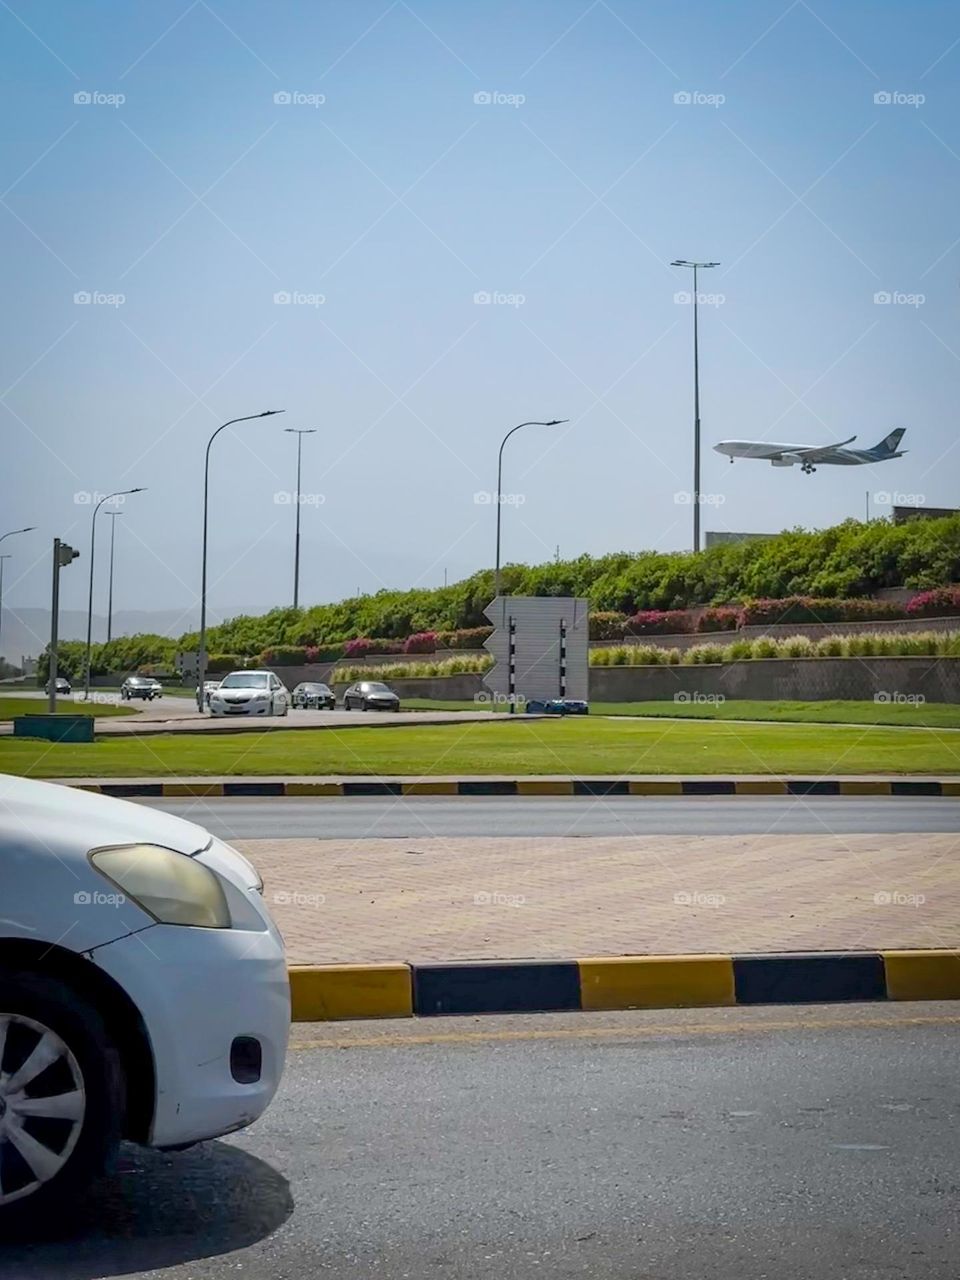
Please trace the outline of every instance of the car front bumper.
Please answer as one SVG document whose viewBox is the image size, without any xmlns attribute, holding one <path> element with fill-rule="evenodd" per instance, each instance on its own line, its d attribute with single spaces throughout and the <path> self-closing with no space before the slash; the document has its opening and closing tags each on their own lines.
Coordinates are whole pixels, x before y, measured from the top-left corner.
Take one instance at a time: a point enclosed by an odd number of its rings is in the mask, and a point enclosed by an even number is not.
<svg viewBox="0 0 960 1280">
<path fill-rule="evenodd" d="M 263 929 L 208 929 L 156 924 L 97 949 L 92 958 L 122 986 L 141 1013 L 153 1051 L 156 1089 L 154 1114 L 148 1141 L 152 1147 L 173 1147 L 213 1138 L 247 1126 L 265 1110 L 276 1092 L 284 1065 L 290 1025 L 289 983 L 282 940 L 259 896 L 254 891 Z M 259 1080 L 238 1084 L 231 1071 L 231 1049 L 238 1036 L 257 1040 L 262 1058 Z"/>
</svg>

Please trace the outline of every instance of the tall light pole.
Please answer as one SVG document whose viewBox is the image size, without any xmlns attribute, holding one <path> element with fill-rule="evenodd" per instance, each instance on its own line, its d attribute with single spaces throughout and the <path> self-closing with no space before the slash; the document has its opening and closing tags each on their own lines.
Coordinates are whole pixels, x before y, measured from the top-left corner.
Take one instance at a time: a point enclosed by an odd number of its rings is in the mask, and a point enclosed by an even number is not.
<svg viewBox="0 0 960 1280">
<path fill-rule="evenodd" d="M 698 262 L 678 259 L 672 262 L 671 266 L 690 268 L 693 272 L 693 331 L 694 353 L 694 481 L 693 504 L 693 548 L 695 552 L 700 550 L 700 466 L 701 432 L 699 398 L 698 308 L 698 270 L 719 267 L 719 262 Z"/>
<path fill-rule="evenodd" d="M 33 531 L 36 527 L 31 526 L 20 529 L 9 531 L 0 536 L 0 542 L 9 537 L 26 532 Z M 3 560 L 10 557 L 5 555 L 0 558 L 0 628 L 2 628 L 2 600 Z"/>
<path fill-rule="evenodd" d="M 107 643 L 112 640 L 112 618 L 113 596 L 114 562 L 115 524 L 115 519 L 123 515 L 121 511 L 109 511 L 105 514 L 111 518 L 111 527 L 109 573 L 108 608 L 107 631 Z"/>
<path fill-rule="evenodd" d="M 0 638 L 2 638 L 2 617 L 3 595 L 3 585 L 4 561 L 9 558 L 13 557 L 8 553 L 6 554 L 0 554 Z M 0 661 L 2 661 L 2 647 L 0 647 Z"/>
<path fill-rule="evenodd" d="M 516 432 L 525 427 L 535 425 L 550 427 L 564 423 L 570 420 L 549 420 L 524 422 L 519 424 L 506 433 L 500 445 L 498 456 L 498 469 L 497 488 L 495 496 L 496 508 L 496 543 L 494 597 L 500 597 L 501 579 L 501 512 L 502 464 L 504 447 L 511 436 Z"/>
<path fill-rule="evenodd" d="M 269 410 L 257 414 L 240 417 L 225 422 L 212 433 L 206 445 L 204 471 L 202 554 L 201 596 L 201 612 L 197 676 L 197 708 L 202 712 L 204 707 L 203 688 L 206 670 L 206 613 L 207 579 L 208 516 L 209 498 L 209 467 L 211 446 L 219 433 L 228 427 L 237 423 L 275 415 L 285 411 Z"/>
<path fill-rule="evenodd" d="M 116 491 L 102 497 L 96 504 L 93 510 L 91 522 L 90 557 L 87 629 L 85 653 L 85 699 L 89 701 L 91 674 L 92 620 L 94 576 L 94 561 L 96 518 L 101 506 L 114 498 L 123 497 L 144 491 L 143 486 L 124 491 Z"/>
<path fill-rule="evenodd" d="M 295 496 L 296 506 L 295 539 L 294 578 L 293 605 L 295 609 L 299 607 L 299 572 L 300 550 L 300 527 L 301 507 L 300 498 L 302 437 L 306 434 L 315 434 L 317 429 L 303 429 L 285 428 L 285 432 L 297 435 L 297 475 Z"/>
</svg>

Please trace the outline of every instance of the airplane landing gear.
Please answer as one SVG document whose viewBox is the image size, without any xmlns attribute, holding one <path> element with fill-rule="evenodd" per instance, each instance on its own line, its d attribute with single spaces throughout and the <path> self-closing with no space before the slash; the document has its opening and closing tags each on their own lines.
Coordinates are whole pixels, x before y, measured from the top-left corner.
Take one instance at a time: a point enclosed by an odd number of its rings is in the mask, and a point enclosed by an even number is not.
<svg viewBox="0 0 960 1280">
<path fill-rule="evenodd" d="M 816 467 L 808 462 L 802 463 L 802 472 L 807 474 L 811 474 L 816 471 Z"/>
</svg>

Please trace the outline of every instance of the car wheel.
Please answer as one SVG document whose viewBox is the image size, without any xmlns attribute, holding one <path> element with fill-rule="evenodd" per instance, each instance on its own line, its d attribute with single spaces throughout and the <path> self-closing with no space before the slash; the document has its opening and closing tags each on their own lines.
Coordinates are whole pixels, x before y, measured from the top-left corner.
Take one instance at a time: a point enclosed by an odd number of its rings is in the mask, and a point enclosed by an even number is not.
<svg viewBox="0 0 960 1280">
<path fill-rule="evenodd" d="M 63 982 L 33 974 L 0 972 L 0 1226 L 5 1227 L 67 1206 L 109 1166 L 119 1144 L 125 1093 L 119 1055 L 97 1010 Z"/>
</svg>

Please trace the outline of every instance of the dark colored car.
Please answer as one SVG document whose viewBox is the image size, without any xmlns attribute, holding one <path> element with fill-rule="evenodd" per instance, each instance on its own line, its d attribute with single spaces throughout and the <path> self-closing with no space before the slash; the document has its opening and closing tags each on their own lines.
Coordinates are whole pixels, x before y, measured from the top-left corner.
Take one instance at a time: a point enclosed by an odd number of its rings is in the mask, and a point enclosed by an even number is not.
<svg viewBox="0 0 960 1280">
<path fill-rule="evenodd" d="M 140 676 L 129 676 L 124 681 L 120 688 L 121 698 L 127 700 L 138 698 L 147 701 L 161 697 L 163 693 L 163 686 L 159 681 L 153 678 Z"/>
<path fill-rule="evenodd" d="M 315 709 L 334 710 L 336 704 L 334 692 L 325 684 L 321 682 L 302 682 L 294 688 L 292 696 L 292 705 L 294 709 Z"/>
<path fill-rule="evenodd" d="M 72 691 L 72 687 L 69 681 L 63 677 L 57 677 L 55 682 L 57 694 L 70 694 Z M 51 683 L 49 680 L 45 687 L 45 691 L 48 695 L 51 691 Z"/>
<path fill-rule="evenodd" d="M 571 699 L 558 698 L 545 701 L 528 701 L 525 708 L 527 713 L 536 714 L 575 715 L 589 715 L 589 705 L 586 701 Z"/>
<path fill-rule="evenodd" d="M 343 707 L 346 711 L 357 709 L 364 711 L 373 710 L 400 711 L 400 698 L 385 683 L 374 681 L 359 681 L 346 688 L 343 697 Z"/>
</svg>

